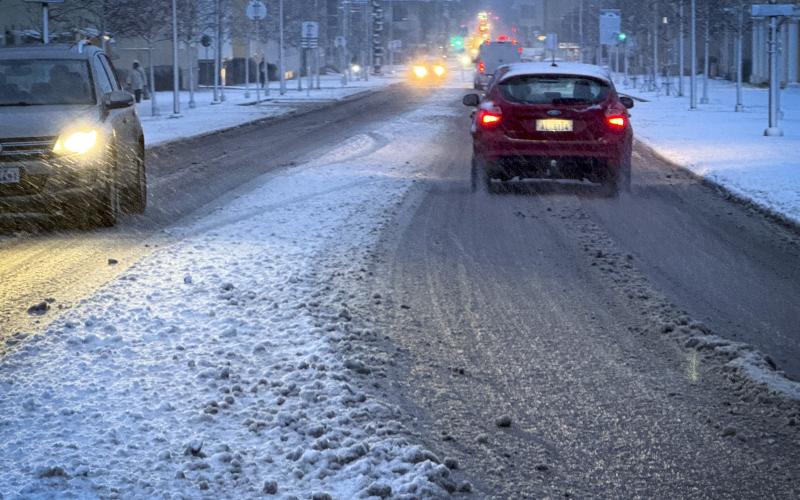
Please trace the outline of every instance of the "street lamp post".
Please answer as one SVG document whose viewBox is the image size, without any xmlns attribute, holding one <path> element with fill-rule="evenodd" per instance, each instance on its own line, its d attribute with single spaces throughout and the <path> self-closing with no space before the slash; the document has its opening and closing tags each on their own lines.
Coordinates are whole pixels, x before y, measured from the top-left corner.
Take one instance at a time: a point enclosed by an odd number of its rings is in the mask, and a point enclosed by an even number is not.
<svg viewBox="0 0 800 500">
<path fill-rule="evenodd" d="M 654 19 L 653 46 L 653 81 L 654 85 L 658 86 L 659 76 L 658 66 L 659 66 L 658 58 L 659 42 L 659 5 L 658 1 L 654 1 L 654 8 L 655 12 Z"/>
<path fill-rule="evenodd" d="M 710 45 L 710 13 L 707 7 L 706 12 L 704 42 L 704 67 L 703 90 L 703 95 L 700 101 L 701 104 L 709 104 L 710 101 L 708 93 L 709 89 L 709 79 L 710 63 L 709 59 Z"/>
<path fill-rule="evenodd" d="M 177 7 L 176 0 L 172 0 L 172 22 L 173 62 L 173 116 L 176 117 L 180 115 L 180 96 L 179 92 L 180 80 L 179 76 L 178 41 Z"/>
<path fill-rule="evenodd" d="M 778 52 L 777 48 L 778 40 L 778 17 L 772 15 L 769 19 L 769 39 L 768 43 L 769 63 L 770 84 L 769 93 L 769 125 L 763 134 L 766 136 L 783 136 L 783 131 L 779 128 L 778 121 L 778 95 L 779 91 L 778 58 Z M 773 0 L 769 3 L 775 3 Z"/>
<path fill-rule="evenodd" d="M 286 93 L 285 68 L 284 38 L 284 0 L 280 0 L 279 5 L 279 56 L 280 90 L 280 94 L 283 95 Z"/>
<path fill-rule="evenodd" d="M 735 111 L 739 112 L 743 111 L 742 94 L 743 64 L 743 49 L 744 27 L 744 7 L 741 3 L 738 7 L 738 20 L 737 43 L 737 54 L 736 71 L 737 69 L 736 96 L 737 100 L 736 102 Z"/>
<path fill-rule="evenodd" d="M 684 0 L 680 0 L 679 9 L 679 64 L 678 87 L 678 97 L 684 97 L 684 77 L 685 65 L 684 42 L 685 35 L 684 26 Z"/>
<path fill-rule="evenodd" d="M 697 60 L 696 33 L 696 0 L 691 0 L 690 38 L 690 55 L 691 59 L 690 90 L 690 110 L 697 110 L 696 80 Z"/>
<path fill-rule="evenodd" d="M 221 0 L 216 0 L 216 34 L 217 42 L 215 45 L 214 70 L 213 100 L 212 104 L 218 104 L 221 102 L 220 95 L 220 76 L 221 66 L 220 51 L 219 49 L 221 45 L 219 41 L 221 34 Z"/>
</svg>

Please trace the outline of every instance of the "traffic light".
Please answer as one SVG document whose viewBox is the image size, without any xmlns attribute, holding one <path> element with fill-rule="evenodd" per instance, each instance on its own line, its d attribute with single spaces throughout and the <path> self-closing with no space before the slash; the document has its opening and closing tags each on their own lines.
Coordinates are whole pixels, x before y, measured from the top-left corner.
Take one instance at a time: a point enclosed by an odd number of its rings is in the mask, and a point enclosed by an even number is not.
<svg viewBox="0 0 800 500">
<path fill-rule="evenodd" d="M 460 36 L 452 36 L 450 39 L 450 44 L 453 49 L 460 51 L 464 49 L 465 45 L 464 38 Z"/>
<path fill-rule="evenodd" d="M 622 42 L 621 43 L 626 41 L 627 37 L 626 33 L 619 33 L 618 32 L 617 37 L 618 42 Z"/>
</svg>

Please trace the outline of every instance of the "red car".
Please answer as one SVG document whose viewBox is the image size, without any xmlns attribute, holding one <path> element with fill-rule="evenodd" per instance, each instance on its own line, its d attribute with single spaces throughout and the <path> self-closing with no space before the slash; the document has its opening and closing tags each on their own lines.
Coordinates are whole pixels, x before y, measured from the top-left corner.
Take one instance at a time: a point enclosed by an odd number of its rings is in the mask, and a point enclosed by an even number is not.
<svg viewBox="0 0 800 500">
<path fill-rule="evenodd" d="M 469 94 L 462 99 L 465 105 L 478 108 L 474 115 L 472 129 L 474 152 L 472 175 L 473 190 L 484 184 L 490 188 L 494 177 L 503 181 L 515 178 L 560 178 L 592 181 L 603 185 L 608 194 L 615 195 L 622 189 L 629 190 L 633 134 L 628 111 L 634 104 L 630 97 L 618 95 L 607 71 L 597 66 L 573 63 L 520 63 L 502 67 L 482 98 L 477 94 Z"/>
</svg>

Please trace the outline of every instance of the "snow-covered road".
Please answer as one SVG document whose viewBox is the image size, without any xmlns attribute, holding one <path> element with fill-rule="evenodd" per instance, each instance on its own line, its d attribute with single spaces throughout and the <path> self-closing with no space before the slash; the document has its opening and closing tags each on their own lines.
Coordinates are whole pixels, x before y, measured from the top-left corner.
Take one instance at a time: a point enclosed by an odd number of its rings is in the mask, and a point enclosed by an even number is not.
<svg viewBox="0 0 800 500">
<path fill-rule="evenodd" d="M 416 169 L 408 145 L 432 148 L 441 122 L 429 119 L 437 103 L 375 126 L 374 133 L 356 135 L 311 163 L 262 178 L 258 187 L 196 222 L 170 229 L 171 242 L 152 253 L 5 358 L 0 366 L 0 497 L 154 497 L 254 497 L 272 493 L 318 498 L 371 496 L 435 496 L 460 487 L 436 457 L 407 439 L 396 408 L 367 395 L 354 375 L 369 369 L 347 353 L 349 337 L 371 334 L 351 325 L 347 291 L 334 286 L 332 277 L 344 275 L 363 279 L 363 265 L 382 225 L 414 179 Z M 441 114 L 452 114 L 452 108 L 441 106 Z"/>
</svg>

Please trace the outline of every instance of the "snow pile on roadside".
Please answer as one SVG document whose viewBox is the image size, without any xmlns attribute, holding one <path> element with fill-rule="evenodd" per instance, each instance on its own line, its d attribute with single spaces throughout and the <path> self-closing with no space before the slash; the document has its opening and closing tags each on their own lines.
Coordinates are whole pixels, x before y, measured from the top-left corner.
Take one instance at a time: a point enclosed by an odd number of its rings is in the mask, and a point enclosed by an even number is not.
<svg viewBox="0 0 800 500">
<path fill-rule="evenodd" d="M 793 88 L 782 91 L 781 102 L 785 116 L 781 126 L 785 133 L 785 137 L 764 137 L 763 132 L 767 125 L 768 97 L 766 90 L 746 87 L 743 94 L 744 112 L 735 112 L 735 85 L 728 81 L 711 80 L 710 85 L 710 105 L 700 105 L 697 111 L 689 111 L 688 97 L 680 98 L 639 91 L 618 83 L 618 91 L 650 100 L 637 103 L 631 113 L 636 136 L 652 147 L 664 157 L 725 188 L 734 194 L 784 217 L 800 222 L 800 105 L 800 89 Z M 688 96 L 688 78 L 685 90 Z"/>
<path fill-rule="evenodd" d="M 198 221 L 174 231 L 181 239 L 153 253 L 51 326 L 48 331 L 26 341 L 0 363 L 0 495 L 49 498 L 55 495 L 94 496 L 247 498 L 275 494 L 307 498 L 438 497 L 456 489 L 447 469 L 433 454 L 408 441 L 396 408 L 374 399 L 361 390 L 355 373 L 365 368 L 342 360 L 350 336 L 362 334 L 350 322 L 345 290 L 335 290 L 325 279 L 333 273 L 355 273 L 376 236 L 387 208 L 397 203 L 411 182 L 412 166 L 397 162 L 397 151 L 374 142 L 382 134 L 411 134 L 399 143 L 433 141 L 438 128 L 411 113 L 367 136 L 358 136 L 320 161 L 275 175 L 265 184 Z"/>
<path fill-rule="evenodd" d="M 350 81 L 346 87 L 341 86 L 341 79 L 338 75 L 322 76 L 320 90 L 312 90 L 310 97 L 305 91 L 297 91 L 295 86 L 290 85 L 290 89 L 284 96 L 280 96 L 276 82 L 272 82 L 269 97 L 261 92 L 262 103 L 257 106 L 253 105 L 256 100 L 256 90 L 252 86 L 250 90 L 250 98 L 245 97 L 245 88 L 225 88 L 225 102 L 212 105 L 213 95 L 211 89 L 202 89 L 195 93 L 196 108 L 189 108 L 189 92 L 181 92 L 181 115 L 177 118 L 172 117 L 173 92 L 162 91 L 156 94 L 159 116 L 152 116 L 151 101 L 143 101 L 137 105 L 145 136 L 145 141 L 148 147 L 179 139 L 187 138 L 238 126 L 253 121 L 285 115 L 294 112 L 301 106 L 313 101 L 325 100 L 332 101 L 340 100 L 358 93 L 390 85 L 398 81 L 398 77 L 393 76 L 373 77 L 368 81 Z"/>
</svg>

